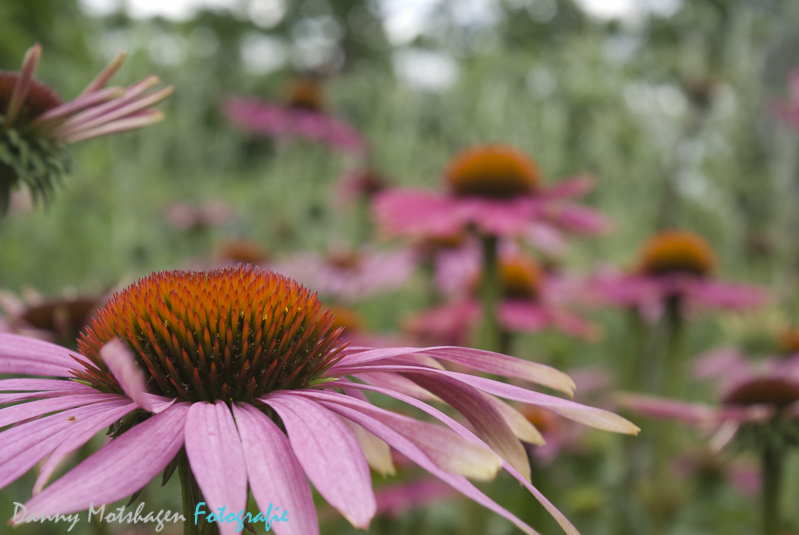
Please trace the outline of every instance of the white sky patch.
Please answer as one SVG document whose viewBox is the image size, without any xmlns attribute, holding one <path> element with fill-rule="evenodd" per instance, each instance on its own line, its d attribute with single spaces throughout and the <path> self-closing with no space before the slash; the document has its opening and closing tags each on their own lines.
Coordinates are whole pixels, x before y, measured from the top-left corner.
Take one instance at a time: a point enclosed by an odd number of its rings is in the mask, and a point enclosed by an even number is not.
<svg viewBox="0 0 799 535">
<path fill-rule="evenodd" d="M 665 17 L 669 17 L 675 14 L 682 7 L 683 0 L 576 0 L 578 5 L 588 14 L 599 19 L 611 19 L 636 20 L 649 14 Z"/>
<path fill-rule="evenodd" d="M 379 10 L 383 20 L 383 24 L 388 38 L 392 44 L 397 45 L 407 44 L 424 32 L 428 25 L 428 21 L 436 7 L 440 4 L 440 0 L 379 0 Z"/>
<path fill-rule="evenodd" d="M 280 68 L 288 61 L 288 52 L 285 43 L 279 39 L 255 32 L 249 32 L 243 37 L 241 45 L 241 55 L 244 65 L 248 72 L 255 75 L 260 75 L 268 73 Z"/>
<path fill-rule="evenodd" d="M 398 78 L 413 88 L 431 91 L 442 92 L 451 87 L 457 79 L 458 73 L 458 65 L 451 57 L 437 52 L 413 48 L 406 48 L 395 52 L 392 59 L 395 73 Z"/>
</svg>

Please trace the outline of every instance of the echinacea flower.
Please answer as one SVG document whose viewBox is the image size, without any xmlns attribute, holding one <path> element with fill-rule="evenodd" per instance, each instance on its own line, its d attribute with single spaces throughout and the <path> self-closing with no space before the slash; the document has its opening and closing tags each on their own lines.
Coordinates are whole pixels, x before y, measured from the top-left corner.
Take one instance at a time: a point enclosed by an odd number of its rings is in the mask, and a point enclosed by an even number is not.
<svg viewBox="0 0 799 535">
<path fill-rule="evenodd" d="M 633 434 L 639 430 L 625 419 L 606 411 L 474 375 L 445 370 L 439 361 L 570 391 L 573 385 L 567 376 L 551 368 L 507 356 L 463 348 L 347 348 L 340 343 L 331 315 L 306 288 L 280 275 L 248 266 L 201 272 L 161 272 L 147 277 L 111 297 L 79 339 L 79 353 L 43 341 L 0 333 L 0 373 L 51 376 L 58 379 L 25 378 L 0 380 L 1 403 L 17 403 L 0 409 L 0 427 L 14 425 L 0 434 L 0 488 L 6 485 L 46 458 L 25 510 L 36 515 L 65 514 L 87 509 L 90 503 L 110 503 L 135 493 L 175 460 L 179 463 L 183 488 L 197 489 L 183 498 L 206 501 L 208 510 L 244 511 L 249 487 L 262 511 L 272 502 L 290 513 L 290 520 L 273 526 L 281 535 L 315 535 L 319 529 L 308 478 L 319 493 L 355 526 L 366 529 L 376 510 L 367 458 L 382 474 L 390 470 L 391 447 L 457 490 L 506 518 L 530 535 L 534 530 L 479 491 L 464 476 L 487 480 L 502 466 L 540 500 L 570 535 L 577 531 L 529 482 L 529 466 L 518 436 L 528 436 L 530 425 L 500 397 L 545 408 L 566 417 L 598 428 Z M 110 424 L 115 438 L 50 485 L 44 487 L 62 459 Z M 367 400 L 364 392 L 376 392 L 402 401 L 445 423 L 444 427 L 381 409 Z M 441 400 L 462 414 L 475 429 L 474 433 L 421 398 Z M 218 523 L 222 535 L 235 534 L 235 523 Z"/>
<path fill-rule="evenodd" d="M 345 301 L 357 301 L 379 293 L 396 291 L 411 275 L 415 267 L 413 251 L 402 249 L 387 251 L 373 251 L 366 248 L 353 249 L 345 248 L 335 248 L 322 255 L 310 252 L 297 253 L 286 259 L 273 263 L 270 268 L 313 288 L 321 295 Z"/>
<path fill-rule="evenodd" d="M 587 283 L 586 292 L 599 302 L 635 308 L 646 318 L 653 321 L 661 316 L 667 305 L 674 305 L 681 313 L 685 307 L 714 308 L 738 310 L 759 306 L 766 301 L 767 295 L 765 291 L 756 287 L 719 281 L 714 276 L 717 261 L 715 253 L 708 242 L 693 232 L 681 230 L 666 230 L 653 235 L 644 245 L 636 267 L 630 273 L 612 273 L 599 275 Z"/>
<path fill-rule="evenodd" d="M 354 128 L 345 121 L 325 111 L 320 84 L 316 78 L 306 76 L 295 79 L 289 88 L 288 95 L 283 103 L 267 103 L 252 98 L 230 97 L 224 102 L 223 111 L 228 119 L 250 132 L 280 139 L 302 138 L 311 141 L 319 142 L 348 153 L 361 154 L 366 150 L 366 141 Z"/>
<path fill-rule="evenodd" d="M 101 297 L 82 295 L 75 295 L 61 298 L 45 299 L 34 292 L 28 292 L 25 300 L 19 298 L 9 292 L 0 290 L 0 317 L 5 316 L 8 326 L 7 331 L 65 344 L 73 344 L 80 331 L 88 322 L 91 316 L 101 304 Z"/>
<path fill-rule="evenodd" d="M 557 285 L 532 259 L 519 255 L 501 259 L 499 272 L 501 295 L 497 315 L 501 327 L 508 332 L 523 332 L 534 333 L 546 329 L 555 329 L 579 338 L 594 339 L 599 332 L 592 324 L 567 309 L 557 298 Z M 463 345 L 481 317 L 482 305 L 476 295 L 482 275 L 478 272 L 476 277 L 468 277 L 469 265 L 461 267 L 465 271 L 458 275 L 454 268 L 445 270 L 436 277 L 451 287 L 468 281 L 469 294 L 465 297 L 457 297 L 451 302 L 426 311 L 410 319 L 406 325 L 407 331 L 423 340 L 440 340 L 450 344 Z"/>
<path fill-rule="evenodd" d="M 593 187 L 590 177 L 580 176 L 546 188 L 538 165 L 519 149 L 504 145 L 486 145 L 469 148 L 455 156 L 445 172 L 445 191 L 441 193 L 414 189 L 388 189 L 377 196 L 374 212 L 379 225 L 385 235 L 418 238 L 454 235 L 468 228 L 475 228 L 482 234 L 503 237 L 527 236 L 535 238 L 542 224 L 557 230 L 585 233 L 605 232 L 610 226 L 598 212 L 569 202 L 569 198 L 584 194 Z"/>
<path fill-rule="evenodd" d="M 64 103 L 51 88 L 35 80 L 33 76 L 41 55 L 41 47 L 37 44 L 27 51 L 20 72 L 0 71 L 0 215 L 6 211 L 11 190 L 25 184 L 35 196 L 46 197 L 57 181 L 68 172 L 70 161 L 65 145 L 95 137 L 140 128 L 160 121 L 163 117 L 162 112 L 150 108 L 173 92 L 172 86 L 149 93 L 160 81 L 153 75 L 127 88 L 113 87 L 105 88 L 106 84 L 125 59 L 124 53 L 118 56 L 72 101 Z"/>
</svg>

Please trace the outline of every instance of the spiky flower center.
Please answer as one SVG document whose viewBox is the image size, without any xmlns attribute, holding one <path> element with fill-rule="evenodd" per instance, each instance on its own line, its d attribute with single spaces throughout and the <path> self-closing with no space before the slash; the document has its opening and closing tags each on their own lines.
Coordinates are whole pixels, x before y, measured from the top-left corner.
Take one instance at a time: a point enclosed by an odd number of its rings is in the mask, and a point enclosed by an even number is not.
<svg viewBox="0 0 799 535">
<path fill-rule="evenodd" d="M 149 391 L 166 397 L 189 401 L 250 401 L 270 391 L 307 387 L 334 363 L 341 348 L 339 337 L 342 330 L 334 328 L 332 314 L 321 306 L 315 295 L 291 279 L 250 266 L 238 266 L 204 272 L 171 271 L 152 274 L 114 295 L 82 334 L 78 342 L 79 350 L 99 368 L 76 374 L 100 390 L 122 392 L 118 384 L 102 361 L 98 351 L 111 339 L 120 338 L 135 354 L 138 365 L 144 370 Z"/>
<path fill-rule="evenodd" d="M 62 101 L 51 88 L 34 80 L 31 80 L 30 92 L 24 102 L 18 116 L 17 123 L 23 124 L 36 118 L 53 108 L 60 105 Z M 0 116 L 6 115 L 10 103 L 14 88 L 19 79 L 19 74 L 15 72 L 4 71 L 0 71 Z"/>
<path fill-rule="evenodd" d="M 490 145 L 472 148 L 458 154 L 451 162 L 446 172 L 446 180 L 450 189 L 456 196 L 471 197 L 481 197 L 502 200 L 533 194 L 540 185 L 540 173 L 536 163 L 522 152 L 512 147 L 499 145 L 495 146 Z"/>
<path fill-rule="evenodd" d="M 775 406 L 781 408 L 799 401 L 799 383 L 785 378 L 775 377 L 753 379 L 742 384 L 730 391 L 723 399 L 724 403 L 739 405 L 751 405 L 762 404 Z"/>
<path fill-rule="evenodd" d="M 541 268 L 533 261 L 528 258 L 522 256 L 502 260 L 499 267 L 499 274 L 500 286 L 503 298 L 508 299 L 517 299 L 535 301 L 540 295 L 543 276 Z M 472 288 L 476 293 L 482 285 L 483 276 L 482 272 L 474 282 Z"/>
<path fill-rule="evenodd" d="M 639 272 L 651 275 L 662 275 L 676 273 L 686 273 L 702 277 L 711 274 L 716 264 L 715 254 L 711 246 L 701 237 L 694 233 L 686 231 L 671 230 L 661 232 L 652 237 L 645 245 L 639 261 Z"/>
<path fill-rule="evenodd" d="M 300 77 L 293 80 L 289 87 L 286 102 L 287 106 L 294 109 L 302 109 L 317 112 L 322 111 L 324 107 L 322 91 L 319 83 L 315 78 L 309 77 Z"/>
</svg>

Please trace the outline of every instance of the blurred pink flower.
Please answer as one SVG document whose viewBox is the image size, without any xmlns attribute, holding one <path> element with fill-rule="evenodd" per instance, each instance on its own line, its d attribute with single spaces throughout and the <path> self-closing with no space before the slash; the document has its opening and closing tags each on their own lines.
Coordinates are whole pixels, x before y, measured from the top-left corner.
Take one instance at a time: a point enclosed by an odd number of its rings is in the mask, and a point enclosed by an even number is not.
<svg viewBox="0 0 799 535">
<path fill-rule="evenodd" d="M 319 82 L 312 77 L 298 77 L 290 87 L 288 97 L 284 103 L 268 103 L 249 98 L 237 97 L 230 97 L 223 103 L 223 111 L 228 119 L 250 132 L 280 139 L 300 138 L 325 144 L 348 153 L 361 154 L 367 150 L 366 140 L 355 129 L 344 120 L 334 116 L 324 110 Z"/>
<path fill-rule="evenodd" d="M 174 203 L 166 210 L 166 219 L 172 226 L 180 230 L 203 230 L 224 225 L 232 220 L 234 215 L 233 210 L 227 203 L 217 200 L 210 200 L 202 202 L 191 204 L 183 202 Z"/>
<path fill-rule="evenodd" d="M 392 292 L 398 290 L 410 276 L 415 268 L 414 254 L 411 250 L 405 249 L 390 251 L 374 251 L 364 248 L 354 250 L 343 248 L 333 249 L 323 256 L 310 252 L 298 253 L 287 259 L 270 264 L 270 268 L 293 278 L 306 285 L 315 289 L 320 295 L 346 301 L 357 301 L 382 292 Z"/>
<path fill-rule="evenodd" d="M 329 314 L 310 291 L 277 274 L 241 267 L 202 272 L 163 272 L 149 276 L 113 296 L 82 336 L 78 353 L 43 341 L 0 333 L 0 374 L 48 375 L 58 379 L 25 378 L 0 380 L 3 407 L 0 417 L 0 489 L 46 458 L 26 510 L 35 515 L 65 514 L 86 509 L 92 503 L 111 503 L 137 492 L 185 450 L 184 466 L 192 473 L 210 511 L 224 506 L 231 511 L 245 510 L 249 487 L 262 510 L 272 502 L 291 512 L 291 521 L 278 525 L 283 535 L 319 535 L 317 516 L 308 478 L 318 492 L 355 526 L 366 530 L 377 509 L 368 463 L 383 473 L 391 470 L 390 447 L 395 449 L 458 491 L 533 535 L 537 532 L 482 493 L 465 478 L 491 479 L 502 466 L 540 501 L 568 533 L 578 533 L 568 520 L 531 485 L 528 459 L 517 436 L 527 431 L 518 412 L 498 397 L 541 407 L 599 429 L 635 434 L 639 428 L 613 413 L 471 374 L 446 371 L 440 361 L 571 392 L 574 385 L 566 375 L 552 368 L 494 353 L 455 347 L 368 349 L 342 346 Z M 65 456 L 117 421 L 115 438 L 52 484 L 44 487 Z M 379 408 L 365 398 L 366 391 L 383 394 L 428 413 L 445 427 Z M 470 421 L 475 433 L 423 400 L 435 396 Z M 221 535 L 235 535 L 236 523 L 219 522 Z M 122 419 L 136 410 L 142 419 Z"/>
<path fill-rule="evenodd" d="M 28 291 L 24 300 L 5 290 L 0 290 L 0 332 L 11 332 L 66 345 L 73 346 L 80 330 L 86 325 L 102 302 L 102 297 L 79 295 L 52 299 L 46 299 L 32 291 Z"/>
<path fill-rule="evenodd" d="M 509 257 L 505 254 L 500 263 L 500 279 L 503 297 L 498 309 L 498 319 L 503 328 L 511 332 L 536 332 L 546 329 L 555 329 L 580 338 L 595 339 L 599 333 L 596 327 L 586 320 L 568 310 L 558 296 L 558 284 L 536 264 L 528 258 L 518 255 Z M 466 296 L 457 297 L 450 303 L 431 309 L 406 321 L 405 329 L 408 333 L 426 341 L 436 340 L 457 345 L 465 345 L 470 334 L 481 319 L 482 307 L 475 293 L 479 285 L 479 260 L 474 263 L 475 256 L 467 252 L 447 266 L 442 266 L 437 278 L 447 291 L 458 291 Z"/>
<path fill-rule="evenodd" d="M 663 313 L 667 304 L 671 301 L 680 307 L 707 308 L 718 308 L 739 310 L 760 306 L 766 302 L 768 295 L 765 290 L 754 286 L 728 283 L 716 280 L 712 275 L 716 262 L 715 254 L 709 244 L 700 236 L 688 231 L 669 230 L 655 234 L 646 242 L 636 268 L 630 272 L 611 271 L 599 274 L 586 282 L 585 291 L 587 299 L 597 302 L 636 308 L 648 321 L 656 321 Z"/>
<path fill-rule="evenodd" d="M 524 236 L 532 240 L 534 245 L 540 241 L 544 249 L 552 250 L 560 247 L 559 232 L 596 233 L 609 231 L 609 224 L 603 216 L 594 210 L 568 202 L 568 198 L 582 195 L 592 188 L 593 180 L 586 176 L 580 176 L 549 187 L 544 187 L 537 165 L 522 152 L 510 146 L 490 145 L 475 147 L 462 152 L 453 159 L 445 174 L 447 189 L 442 193 L 410 189 L 389 189 L 377 196 L 374 211 L 375 217 L 383 233 L 389 236 L 402 236 L 416 238 L 450 236 L 472 227 L 483 233 L 501 237 Z"/>
<path fill-rule="evenodd" d="M 86 139 L 148 126 L 162 120 L 164 114 L 151 108 L 173 92 L 172 86 L 149 93 L 160 81 L 153 75 L 127 88 L 104 87 L 125 59 L 124 53 L 118 56 L 72 101 L 64 103 L 52 89 L 35 80 L 33 76 L 41 55 L 41 47 L 37 44 L 27 51 L 20 72 L 0 71 L 0 187 L 0 216 L 7 208 L 10 190 L 24 183 L 34 195 L 46 197 L 56 181 L 69 171 L 69 155 L 64 146 Z"/>
<path fill-rule="evenodd" d="M 735 435 L 741 425 L 748 423 L 765 424 L 778 416 L 791 419 L 799 417 L 799 355 L 786 358 L 768 358 L 755 365 L 750 364 L 744 373 L 739 362 L 731 367 L 729 377 L 724 377 L 719 384 L 719 404 L 714 406 L 630 393 L 618 394 L 617 399 L 620 405 L 640 414 L 654 418 L 681 421 L 715 433 L 713 440 L 714 451 L 726 445 Z"/>
</svg>

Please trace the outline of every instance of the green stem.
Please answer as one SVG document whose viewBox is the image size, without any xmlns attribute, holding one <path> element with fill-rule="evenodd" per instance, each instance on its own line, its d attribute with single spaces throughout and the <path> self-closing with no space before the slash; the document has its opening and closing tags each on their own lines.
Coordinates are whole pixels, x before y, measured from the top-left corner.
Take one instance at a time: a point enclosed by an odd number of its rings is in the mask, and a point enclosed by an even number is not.
<svg viewBox="0 0 799 535">
<path fill-rule="evenodd" d="M 178 469 L 181 485 L 183 510 L 184 522 L 184 535 L 218 535 L 218 529 L 216 523 L 210 523 L 206 521 L 209 510 L 208 504 L 202 509 L 207 513 L 198 517 L 195 525 L 195 511 L 199 503 L 205 502 L 200 489 L 194 477 L 187 457 L 184 450 L 179 453 L 181 457 L 178 463 Z"/>
<path fill-rule="evenodd" d="M 779 534 L 780 518 L 780 495 L 782 486 L 783 450 L 777 446 L 769 444 L 764 446 L 762 456 L 762 535 L 775 535 Z"/>
<path fill-rule="evenodd" d="M 665 383 L 663 387 L 663 394 L 668 397 L 681 398 L 684 381 L 684 365 L 683 336 L 682 303 L 679 297 L 673 297 L 668 300 L 666 306 L 667 341 L 664 366 L 665 370 Z"/>
<path fill-rule="evenodd" d="M 501 298 L 501 286 L 498 253 L 498 240 L 496 236 L 484 234 L 481 238 L 483 257 L 483 272 L 479 291 L 482 307 L 483 321 L 480 332 L 480 345 L 485 349 L 498 352 L 502 351 L 502 332 L 497 313 Z"/>
</svg>

